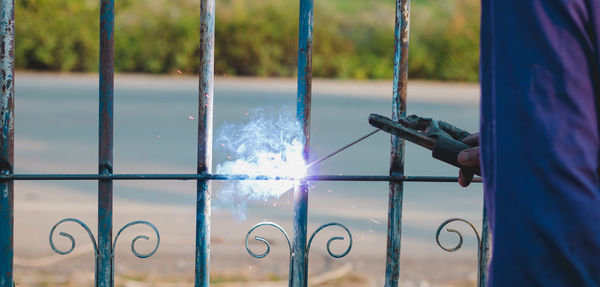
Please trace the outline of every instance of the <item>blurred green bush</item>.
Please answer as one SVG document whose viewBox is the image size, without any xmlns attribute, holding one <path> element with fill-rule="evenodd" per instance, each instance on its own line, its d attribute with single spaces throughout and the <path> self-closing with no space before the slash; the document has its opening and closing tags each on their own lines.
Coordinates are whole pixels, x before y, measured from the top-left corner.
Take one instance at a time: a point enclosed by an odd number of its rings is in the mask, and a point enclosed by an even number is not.
<svg viewBox="0 0 600 287">
<path fill-rule="evenodd" d="M 394 34 L 394 0 L 327 0 L 316 1 L 313 62 L 314 76 L 359 79 L 392 78 Z M 216 0 L 216 36 L 215 69 L 218 74 L 268 76 L 293 76 L 296 72 L 298 0 Z M 180 70 L 186 73 L 197 72 L 198 27 L 199 0 L 118 0 L 116 9 L 115 68 L 119 72 L 172 73 Z M 16 4 L 16 64 L 19 69 L 86 72 L 98 70 L 98 0 L 18 0 Z M 478 76 L 479 0 L 413 0 L 411 12 L 411 43 L 409 59 L 409 75 L 413 78 L 445 80 L 477 81 Z"/>
</svg>

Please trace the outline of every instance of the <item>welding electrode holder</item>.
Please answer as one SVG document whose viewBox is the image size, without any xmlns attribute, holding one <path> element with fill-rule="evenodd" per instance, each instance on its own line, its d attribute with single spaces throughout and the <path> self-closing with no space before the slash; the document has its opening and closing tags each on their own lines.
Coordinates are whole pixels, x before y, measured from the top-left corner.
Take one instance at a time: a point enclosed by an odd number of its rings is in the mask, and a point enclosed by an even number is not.
<svg viewBox="0 0 600 287">
<path fill-rule="evenodd" d="M 462 151 L 473 147 L 453 138 L 445 132 L 439 131 L 435 136 L 431 136 L 421 131 L 412 128 L 401 122 L 397 122 L 383 116 L 372 113 L 369 117 L 369 123 L 373 126 L 389 133 L 405 139 L 432 151 L 432 157 L 467 171 L 471 171 L 472 173 L 481 176 L 480 167 L 475 168 L 462 166 L 458 161 L 458 154 Z M 425 119 L 414 116 L 411 116 L 411 120 L 417 119 L 431 122 L 434 122 L 430 119 Z M 462 133 L 467 133 L 463 131 L 444 122 L 445 125 L 457 130 Z"/>
<path fill-rule="evenodd" d="M 471 148 L 471 146 L 459 141 L 445 137 L 438 137 L 432 151 L 432 157 L 460 168 L 466 170 L 472 170 L 473 173 L 479 176 L 481 175 L 480 168 L 478 167 L 474 168 L 462 166 L 458 161 L 458 154 L 464 150 Z"/>
</svg>

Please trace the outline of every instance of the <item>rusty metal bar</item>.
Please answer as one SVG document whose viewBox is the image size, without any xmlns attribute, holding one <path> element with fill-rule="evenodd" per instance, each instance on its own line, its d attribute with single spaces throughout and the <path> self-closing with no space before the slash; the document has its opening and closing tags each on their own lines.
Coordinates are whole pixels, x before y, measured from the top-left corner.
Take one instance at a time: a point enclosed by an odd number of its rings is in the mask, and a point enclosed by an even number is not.
<svg viewBox="0 0 600 287">
<path fill-rule="evenodd" d="M 113 173 L 113 116 L 114 82 L 114 0 L 101 0 L 100 15 L 100 61 L 99 84 L 99 146 L 98 169 L 99 174 L 104 175 L 109 175 Z M 98 180 L 98 254 L 96 268 L 96 285 L 100 287 L 113 287 L 112 235 L 113 193 L 113 185 L 112 180 L 108 179 Z"/>
<path fill-rule="evenodd" d="M 312 73 L 313 9 L 313 0 L 300 0 L 299 23 L 298 75 L 297 100 L 297 120 L 301 124 L 303 131 L 303 143 L 304 149 L 303 154 L 305 162 L 310 162 L 309 153 L 310 131 L 311 105 Z M 308 181 L 303 180 L 294 188 L 294 208 L 293 239 L 291 268 L 292 272 L 290 276 L 290 285 L 298 287 L 307 286 L 308 267 L 307 264 L 307 221 L 308 199 Z"/>
<path fill-rule="evenodd" d="M 395 38 L 394 55 L 394 68 L 392 114 L 392 120 L 397 121 L 401 117 L 406 115 L 408 50 L 409 44 L 409 16 L 410 0 L 396 0 Z M 398 286 L 400 270 L 402 207 L 404 190 L 402 182 L 390 182 L 389 204 L 388 211 L 388 225 L 386 263 L 386 270 L 385 287 L 391 287 Z M 395 136 L 391 136 L 391 155 L 390 174 L 404 175 L 404 140 Z"/>
<path fill-rule="evenodd" d="M 0 70 L 1 87 L 0 102 L 0 174 L 5 175 L 9 175 L 13 173 L 14 159 L 14 56 L 15 52 L 14 39 L 14 0 L 2 0 L 0 10 L 0 35 L 1 39 Z M 13 258 L 14 246 L 13 242 L 14 230 L 14 196 L 13 181 L 4 181 L 0 183 L 0 286 L 14 286 L 13 273 Z"/>
<path fill-rule="evenodd" d="M 489 261 L 491 254 L 491 247 L 492 243 L 489 231 L 489 223 L 487 217 L 487 209 L 485 205 L 485 192 L 484 195 L 484 202 L 482 218 L 482 235 L 479 250 L 480 255 L 478 265 L 478 271 L 479 276 L 478 280 L 479 284 L 479 287 L 483 287 L 487 286 L 488 269 Z"/>
<path fill-rule="evenodd" d="M 200 42 L 199 55 L 200 59 L 199 76 L 198 138 L 197 155 L 197 174 L 202 175 L 209 174 L 212 168 L 213 105 L 214 87 L 214 66 L 215 4 L 214 0 L 201 0 L 200 15 Z M 195 273 L 195 287 L 201 286 L 208 287 L 210 278 L 210 233 L 211 205 L 210 180 L 197 180 L 197 189 L 196 218 Z"/>
</svg>

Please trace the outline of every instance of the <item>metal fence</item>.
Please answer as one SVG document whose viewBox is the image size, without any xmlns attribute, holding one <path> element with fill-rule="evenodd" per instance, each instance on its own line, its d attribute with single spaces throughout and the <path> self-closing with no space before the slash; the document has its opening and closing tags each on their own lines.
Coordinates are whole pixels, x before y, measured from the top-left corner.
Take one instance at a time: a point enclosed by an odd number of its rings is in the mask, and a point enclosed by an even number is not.
<svg viewBox="0 0 600 287">
<path fill-rule="evenodd" d="M 156 245 L 150 253 L 139 253 L 135 248 L 135 241 L 150 238 L 144 235 L 137 235 L 131 242 L 132 252 L 140 258 L 152 256 L 159 247 L 160 237 L 157 227 L 147 221 L 133 221 L 120 228 L 113 238 L 113 180 L 197 180 L 195 267 L 195 286 L 209 286 L 210 262 L 211 180 L 248 180 L 247 175 L 215 174 L 211 173 L 212 159 L 212 141 L 214 72 L 215 0 L 201 0 L 200 19 L 200 68 L 199 66 L 197 174 L 113 174 L 114 22 L 114 0 L 101 0 L 100 20 L 99 139 L 98 174 L 13 174 L 14 156 L 14 0 L 1 0 L 0 19 L 1 48 L 0 60 L 1 93 L 0 98 L 0 286 L 13 286 L 13 234 L 14 194 L 13 181 L 18 180 L 85 180 L 98 182 L 98 225 L 97 240 L 84 222 L 73 218 L 63 219 L 52 227 L 49 240 L 52 249 L 59 254 L 69 254 L 74 248 L 76 242 L 70 234 L 63 232 L 58 233 L 72 242 L 69 250 L 58 250 L 53 243 L 54 233 L 59 225 L 68 221 L 77 223 L 86 230 L 94 246 L 96 263 L 95 274 L 96 286 L 114 286 L 114 250 L 120 234 L 131 225 L 143 224 L 153 228 L 156 238 Z M 332 226 L 337 226 L 347 233 L 342 237 L 334 237 L 328 240 L 327 249 L 331 256 L 338 258 L 347 255 L 352 246 L 351 232 L 341 223 L 328 223 L 320 226 L 308 238 L 307 227 L 308 199 L 308 182 L 313 181 L 389 181 L 389 196 L 385 286 L 399 286 L 402 222 L 403 182 L 456 182 L 458 178 L 450 177 L 409 176 L 404 174 L 404 140 L 392 135 L 390 176 L 356 176 L 328 175 L 306 176 L 294 189 L 294 219 L 291 240 L 283 228 L 273 222 L 263 222 L 256 225 L 247 233 L 246 247 L 251 256 L 262 258 L 268 255 L 270 248 L 269 240 L 257 236 L 253 239 L 266 243 L 267 250 L 261 254 L 256 254 L 248 246 L 248 240 L 255 229 L 264 226 L 272 226 L 282 231 L 287 240 L 290 250 L 289 286 L 308 286 L 308 257 L 313 237 L 322 229 Z M 297 119 L 303 127 L 304 158 L 308 163 L 311 110 L 312 50 L 313 20 L 313 0 L 299 0 L 300 8 L 299 29 L 297 109 Z M 408 49 L 409 45 L 409 0 L 396 0 L 393 95 L 392 113 L 394 121 L 406 114 Z M 484 208 L 481 237 L 472 223 L 459 218 L 449 219 L 441 224 L 436 233 L 437 244 L 448 252 L 456 251 L 462 246 L 463 236 L 455 229 L 446 229 L 459 235 L 459 244 L 451 248 L 443 247 L 439 240 L 440 233 L 447 224 L 458 221 L 468 224 L 475 232 L 478 244 L 478 286 L 485 284 L 489 245 L 486 217 Z M 348 240 L 348 246 L 343 253 L 335 254 L 329 247 L 333 240 Z"/>
</svg>

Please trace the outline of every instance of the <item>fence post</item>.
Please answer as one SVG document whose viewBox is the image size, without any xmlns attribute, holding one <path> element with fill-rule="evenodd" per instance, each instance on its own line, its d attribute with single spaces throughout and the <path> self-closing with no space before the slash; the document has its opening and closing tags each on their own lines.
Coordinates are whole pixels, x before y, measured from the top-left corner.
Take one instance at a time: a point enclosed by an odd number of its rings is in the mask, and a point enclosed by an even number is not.
<svg viewBox="0 0 600 287">
<path fill-rule="evenodd" d="M 393 104 L 392 119 L 397 121 L 399 117 L 405 116 L 406 112 L 408 51 L 409 43 L 409 18 L 410 0 L 396 0 L 395 40 L 394 55 Z M 398 286 L 400 270 L 401 238 L 403 191 L 403 182 L 390 182 L 390 187 L 388 213 L 388 225 L 385 286 L 388 287 Z M 391 140 L 391 155 L 390 174 L 404 176 L 404 140 L 392 135 Z"/>
<path fill-rule="evenodd" d="M 199 74 L 199 85 L 198 134 L 197 174 L 201 174 L 210 173 L 212 169 L 212 143 L 214 80 L 214 46 L 215 4 L 214 0 L 201 0 L 200 17 L 200 44 L 199 55 L 200 59 Z M 196 234 L 195 269 L 195 287 L 199 286 L 208 287 L 210 282 L 210 237 L 211 205 L 210 180 L 197 180 Z"/>
<path fill-rule="evenodd" d="M 487 216 L 487 209 L 485 203 L 485 194 L 484 196 L 484 202 L 482 218 L 482 235 L 480 244 L 479 251 L 481 255 L 479 259 L 478 265 L 479 271 L 479 287 L 484 287 L 487 283 L 488 272 L 488 268 L 490 256 L 490 248 L 492 243 L 489 231 L 489 224 Z"/>
<path fill-rule="evenodd" d="M 305 162 L 309 162 L 310 117 L 311 107 L 312 60 L 313 3 L 313 0 L 300 0 L 299 27 L 298 73 L 297 102 L 297 119 L 303 130 L 303 154 Z M 294 190 L 294 216 L 293 231 L 292 264 L 292 273 L 290 274 L 291 286 L 301 287 L 307 285 L 308 278 L 307 253 L 307 220 L 308 198 L 308 182 L 302 181 Z"/>
<path fill-rule="evenodd" d="M 113 173 L 113 109 L 114 87 L 114 0 L 101 0 L 100 23 L 100 61 L 99 84 L 99 160 L 98 173 L 104 175 L 108 175 Z M 100 287 L 113 287 L 112 231 L 113 199 L 113 184 L 112 180 L 98 180 L 98 251 L 96 277 L 96 284 Z"/>
<path fill-rule="evenodd" d="M 1 48 L 0 63 L 1 93 L 0 96 L 0 172 L 3 175 L 13 174 L 14 156 L 14 46 L 14 0 L 2 0 L 0 10 L 0 33 L 2 49 Z M 12 287 L 14 283 L 13 276 L 13 258 L 14 204 L 13 181 L 2 181 L 0 184 L 0 287 Z"/>
</svg>

